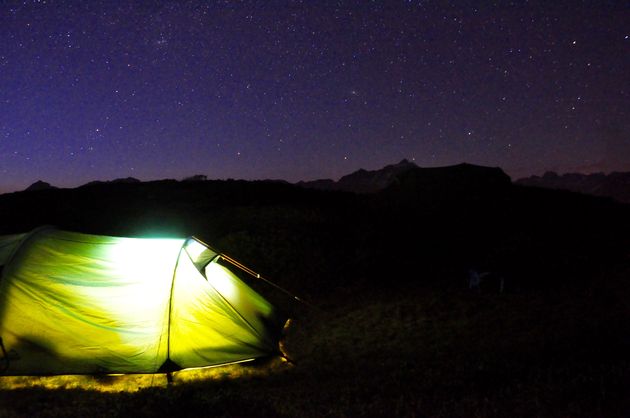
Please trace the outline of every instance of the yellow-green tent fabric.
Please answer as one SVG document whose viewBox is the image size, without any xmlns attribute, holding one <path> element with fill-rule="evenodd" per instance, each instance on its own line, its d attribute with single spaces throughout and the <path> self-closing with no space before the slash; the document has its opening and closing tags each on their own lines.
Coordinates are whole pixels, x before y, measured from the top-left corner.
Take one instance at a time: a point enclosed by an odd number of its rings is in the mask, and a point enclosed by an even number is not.
<svg viewBox="0 0 630 418">
<path fill-rule="evenodd" d="M 122 373 L 151 373 L 176 368 L 204 367 L 251 359 L 276 353 L 282 321 L 276 309 L 220 262 L 218 254 L 195 239 L 126 238 L 90 235 L 42 227 L 30 233 L 0 236 L 0 336 L 2 343 L 0 354 L 0 372 L 11 375 Z"/>
</svg>

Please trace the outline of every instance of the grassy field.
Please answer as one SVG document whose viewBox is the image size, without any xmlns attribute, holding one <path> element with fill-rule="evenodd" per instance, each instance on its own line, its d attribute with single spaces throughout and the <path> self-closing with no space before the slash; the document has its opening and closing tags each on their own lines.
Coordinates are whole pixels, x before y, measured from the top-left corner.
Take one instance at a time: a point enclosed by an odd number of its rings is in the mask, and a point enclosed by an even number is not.
<svg viewBox="0 0 630 418">
<path fill-rule="evenodd" d="M 277 358 L 203 370 L 176 373 L 170 387 L 163 375 L 88 377 L 0 378 L 0 416 L 9 417 L 225 416 L 348 417 L 363 416 L 476 417 L 625 417 L 630 411 L 629 311 L 626 306 L 630 293 L 625 276 L 630 269 L 609 272 L 599 286 L 557 290 L 553 293 L 478 293 L 462 289 L 438 289 L 389 286 L 386 290 L 346 288 L 337 290 L 290 324 L 284 344 L 293 364 Z"/>
</svg>

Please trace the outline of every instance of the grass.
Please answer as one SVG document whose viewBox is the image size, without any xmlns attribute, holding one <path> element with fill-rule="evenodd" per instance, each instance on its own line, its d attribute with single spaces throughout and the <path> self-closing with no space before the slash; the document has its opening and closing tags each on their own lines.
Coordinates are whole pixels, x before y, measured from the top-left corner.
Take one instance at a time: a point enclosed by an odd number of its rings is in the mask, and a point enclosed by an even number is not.
<svg viewBox="0 0 630 418">
<path fill-rule="evenodd" d="M 624 270 L 612 275 L 598 287 L 515 294 L 473 293 L 463 289 L 390 288 L 385 291 L 340 288 L 317 303 L 318 308 L 293 323 L 286 340 L 286 348 L 294 364 L 275 359 L 178 373 L 169 387 L 163 375 L 124 376 L 98 379 L 88 377 L 2 378 L 0 382 L 0 415 L 4 417 L 119 416 L 234 416 L 337 417 L 374 416 L 467 417 L 624 417 L 630 412 L 630 362 L 627 356 L 630 316 L 625 304 L 630 295 Z"/>
</svg>

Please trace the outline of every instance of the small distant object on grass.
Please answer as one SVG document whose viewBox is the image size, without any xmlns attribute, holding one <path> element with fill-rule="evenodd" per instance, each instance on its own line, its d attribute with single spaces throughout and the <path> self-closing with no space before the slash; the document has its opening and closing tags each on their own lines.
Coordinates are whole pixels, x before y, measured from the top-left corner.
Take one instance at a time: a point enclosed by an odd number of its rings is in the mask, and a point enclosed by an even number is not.
<svg viewBox="0 0 630 418">
<path fill-rule="evenodd" d="M 483 272 L 478 272 L 475 268 L 470 268 L 468 274 L 468 279 L 469 289 L 479 292 L 480 291 L 497 291 L 503 294 L 505 282 L 504 277 L 494 272 L 489 271 Z"/>
</svg>

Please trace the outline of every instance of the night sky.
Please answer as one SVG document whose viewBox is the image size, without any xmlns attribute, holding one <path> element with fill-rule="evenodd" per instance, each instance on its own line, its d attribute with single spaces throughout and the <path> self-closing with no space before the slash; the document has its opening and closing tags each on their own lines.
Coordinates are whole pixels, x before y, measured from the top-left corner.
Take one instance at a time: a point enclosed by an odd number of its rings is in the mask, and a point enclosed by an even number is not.
<svg viewBox="0 0 630 418">
<path fill-rule="evenodd" d="M 215 2 L 207 1 L 0 1 L 0 192 L 22 189 L 39 179 L 60 187 L 73 187 L 91 181 L 133 176 L 141 181 L 204 174 L 211 178 L 310 180 L 320 178 L 337 178 L 360 168 L 376 169 L 406 158 L 423 167 L 468 163 L 502 167 L 513 179 L 550 170 L 561 172 L 630 171 L 630 4 L 626 2 L 496 2 L 487 2 L 407 1 Z"/>
</svg>

